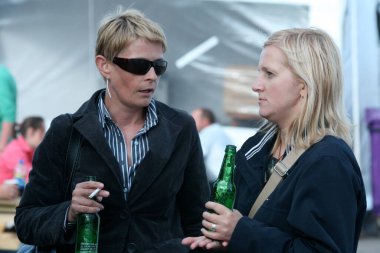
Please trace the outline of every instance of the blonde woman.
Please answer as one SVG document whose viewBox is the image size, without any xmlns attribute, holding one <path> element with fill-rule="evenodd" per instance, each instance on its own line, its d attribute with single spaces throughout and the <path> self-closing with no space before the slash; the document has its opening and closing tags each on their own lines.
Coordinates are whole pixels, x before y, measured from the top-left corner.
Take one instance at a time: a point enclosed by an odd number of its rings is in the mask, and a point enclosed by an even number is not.
<svg viewBox="0 0 380 253">
<path fill-rule="evenodd" d="M 222 248 L 229 252 L 247 253 L 252 252 L 292 252 L 296 253 L 327 252 L 356 252 L 361 226 L 366 209 L 365 194 L 361 173 L 351 148 L 350 127 L 342 103 L 342 94 L 343 84 L 340 58 L 337 47 L 326 33 L 317 29 L 289 29 L 276 32 L 265 42 L 259 62 L 259 75 L 252 88 L 259 96 L 260 115 L 267 120 L 259 132 L 247 140 L 237 154 L 235 180 L 237 191 L 234 210 L 232 211 L 217 203 L 209 202 L 205 205 L 216 213 L 204 212 L 203 217 L 203 237 L 192 237 L 183 239 L 183 244 L 188 245 L 192 248 L 200 247 L 208 249 L 215 248 Z M 263 188 L 271 174 L 275 163 L 281 160 L 295 148 L 307 149 L 290 169 L 284 179 L 264 203 L 252 219 L 247 217 L 252 205 Z"/>
</svg>

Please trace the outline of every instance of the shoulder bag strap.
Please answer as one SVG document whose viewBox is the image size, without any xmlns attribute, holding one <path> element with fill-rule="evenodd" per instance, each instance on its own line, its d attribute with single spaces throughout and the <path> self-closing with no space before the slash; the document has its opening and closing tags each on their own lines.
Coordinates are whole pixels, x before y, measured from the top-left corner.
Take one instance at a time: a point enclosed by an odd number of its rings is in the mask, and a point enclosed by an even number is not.
<svg viewBox="0 0 380 253">
<path fill-rule="evenodd" d="M 253 217 L 262 205 L 263 203 L 275 189 L 278 185 L 283 179 L 283 177 L 287 174 L 288 170 L 292 167 L 296 160 L 302 155 L 305 150 L 303 149 L 294 149 L 281 161 L 277 162 L 271 175 L 268 181 L 263 189 L 260 193 L 253 205 L 249 213 L 248 217 L 253 219 Z"/>
<path fill-rule="evenodd" d="M 80 151 L 81 141 L 82 140 L 81 136 L 78 131 L 74 129 L 73 124 L 72 125 L 71 132 L 67 151 L 66 155 L 65 166 L 65 181 L 67 182 L 66 187 L 65 196 L 65 200 L 68 197 L 73 176 L 75 173 L 78 163 L 80 155 Z"/>
</svg>

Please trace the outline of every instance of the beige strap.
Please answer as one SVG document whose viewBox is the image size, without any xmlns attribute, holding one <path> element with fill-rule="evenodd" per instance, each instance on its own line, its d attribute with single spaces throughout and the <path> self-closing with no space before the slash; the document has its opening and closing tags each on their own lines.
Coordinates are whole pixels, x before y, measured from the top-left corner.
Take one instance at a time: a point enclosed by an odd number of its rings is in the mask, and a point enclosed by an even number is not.
<svg viewBox="0 0 380 253">
<path fill-rule="evenodd" d="M 274 168 L 274 170 L 268 181 L 263 189 L 260 193 L 253 205 L 248 216 L 248 217 L 253 218 L 253 217 L 264 202 L 275 189 L 279 183 L 283 180 L 283 175 L 284 177 L 287 173 L 287 172 L 292 166 L 295 162 L 302 154 L 305 150 L 303 149 L 294 149 L 283 159 L 285 160 L 277 162 Z"/>
</svg>

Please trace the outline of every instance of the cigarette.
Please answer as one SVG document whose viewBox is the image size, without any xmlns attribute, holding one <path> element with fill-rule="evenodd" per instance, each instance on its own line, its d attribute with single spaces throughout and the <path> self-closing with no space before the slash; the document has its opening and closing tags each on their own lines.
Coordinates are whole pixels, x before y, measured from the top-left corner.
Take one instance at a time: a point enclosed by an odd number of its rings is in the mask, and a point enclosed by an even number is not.
<svg viewBox="0 0 380 253">
<path fill-rule="evenodd" d="M 87 197 L 90 199 L 94 198 L 100 191 L 102 189 L 97 188 Z"/>
</svg>

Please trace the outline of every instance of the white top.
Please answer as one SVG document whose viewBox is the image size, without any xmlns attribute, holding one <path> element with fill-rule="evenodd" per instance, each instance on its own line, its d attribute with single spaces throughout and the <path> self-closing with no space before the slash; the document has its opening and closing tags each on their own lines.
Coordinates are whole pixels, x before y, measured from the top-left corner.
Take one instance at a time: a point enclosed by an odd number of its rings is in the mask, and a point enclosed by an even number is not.
<svg viewBox="0 0 380 253">
<path fill-rule="evenodd" d="M 205 161 L 206 171 L 209 182 L 215 181 L 218 176 L 224 156 L 225 150 L 226 145 L 233 144 L 232 140 L 228 136 L 225 132 L 220 124 L 215 123 L 201 130 L 199 134 L 202 147 L 203 151 L 204 161 Z"/>
</svg>

